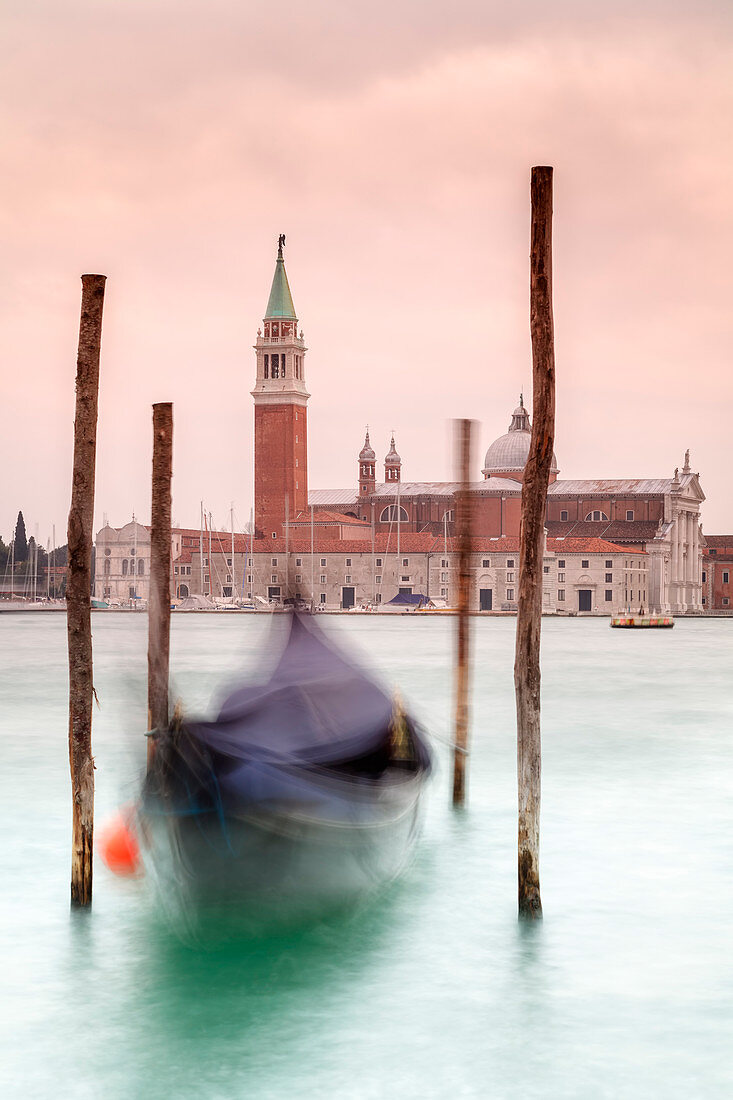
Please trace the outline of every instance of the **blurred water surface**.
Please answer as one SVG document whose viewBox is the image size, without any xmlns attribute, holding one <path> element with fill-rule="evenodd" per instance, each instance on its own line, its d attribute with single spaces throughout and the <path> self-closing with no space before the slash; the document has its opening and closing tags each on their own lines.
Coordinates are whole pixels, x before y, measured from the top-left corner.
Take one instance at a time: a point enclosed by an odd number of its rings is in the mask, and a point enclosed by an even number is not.
<svg viewBox="0 0 733 1100">
<path fill-rule="evenodd" d="M 61 614 L 0 615 L 0 762 L 4 783 L 0 804 L 5 870 L 0 916 L 3 949 L 0 1054 L 2 1096 L 25 1097 L 377 1098 L 528 1097 L 720 1097 L 731 1095 L 733 852 L 733 621 L 678 621 L 673 632 L 610 631 L 607 620 L 543 621 L 543 800 L 541 872 L 545 921 L 536 927 L 517 926 L 515 895 L 515 737 L 512 676 L 514 620 L 493 618 L 475 620 L 469 808 L 457 816 L 448 807 L 450 770 L 446 749 L 438 743 L 438 767 L 426 799 L 425 829 L 415 863 L 398 885 L 366 910 L 322 925 L 249 940 L 181 942 L 159 918 L 144 883 L 114 879 L 97 859 L 93 912 L 70 914 L 68 904 L 70 800 L 68 779 L 65 620 Z M 94 718 L 98 821 L 136 793 L 145 749 L 146 616 L 100 613 L 93 618 L 98 709 Z M 389 684 L 396 684 L 430 732 L 450 733 L 452 619 L 343 616 L 318 620 L 329 633 L 355 647 Z M 206 709 L 228 677 L 257 668 L 268 648 L 268 616 L 173 616 L 172 667 L 175 690 L 189 709 Z"/>
</svg>

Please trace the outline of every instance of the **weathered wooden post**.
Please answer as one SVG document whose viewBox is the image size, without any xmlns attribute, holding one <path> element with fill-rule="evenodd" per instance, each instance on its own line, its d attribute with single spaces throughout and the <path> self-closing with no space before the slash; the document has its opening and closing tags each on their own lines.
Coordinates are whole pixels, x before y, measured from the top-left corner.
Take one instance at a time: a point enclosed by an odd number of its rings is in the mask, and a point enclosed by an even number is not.
<svg viewBox="0 0 733 1100">
<path fill-rule="evenodd" d="M 531 245 L 530 320 L 533 366 L 533 419 L 529 454 L 524 473 L 521 508 L 519 593 L 514 674 L 517 716 L 518 801 L 518 905 L 520 918 L 537 919 L 542 917 L 539 871 L 539 835 L 541 787 L 540 654 L 545 510 L 554 443 L 555 387 L 554 335 L 552 304 L 552 240 L 553 168 L 533 167 L 531 177 Z"/>
<path fill-rule="evenodd" d="M 460 488 L 456 496 L 455 521 L 458 583 L 457 590 L 456 673 L 453 790 L 453 807 L 462 806 L 465 802 L 467 744 L 468 740 L 470 659 L 469 648 L 469 607 L 471 584 L 470 551 L 472 509 L 469 489 L 473 420 L 462 419 L 456 422 L 455 441 Z"/>
<path fill-rule="evenodd" d="M 172 502 L 171 493 L 173 416 L 171 403 L 158 403 L 153 406 L 153 447 L 150 588 L 148 607 L 149 628 L 148 651 L 148 729 L 167 729 L 169 718 L 170 583 L 171 567 L 171 522 Z M 147 762 L 150 768 L 155 749 L 154 738 L 148 737 Z"/>
<path fill-rule="evenodd" d="M 86 273 L 82 278 L 82 296 L 77 365 L 72 492 L 68 523 L 67 626 L 69 669 L 69 749 L 72 790 L 72 845 L 71 902 L 73 906 L 88 907 L 92 900 L 94 789 L 94 766 L 91 743 L 92 710 L 94 689 L 91 626 L 91 580 L 97 420 L 102 318 L 106 276 Z"/>
</svg>

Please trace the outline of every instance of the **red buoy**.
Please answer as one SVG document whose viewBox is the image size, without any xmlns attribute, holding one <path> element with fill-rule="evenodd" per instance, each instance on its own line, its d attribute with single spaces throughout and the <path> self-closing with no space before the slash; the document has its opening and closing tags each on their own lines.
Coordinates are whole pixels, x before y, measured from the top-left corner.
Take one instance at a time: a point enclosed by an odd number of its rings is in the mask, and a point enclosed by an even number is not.
<svg viewBox="0 0 733 1100">
<path fill-rule="evenodd" d="M 96 841 L 96 846 L 105 864 L 113 873 L 123 876 L 136 875 L 140 869 L 140 850 L 132 823 L 130 812 L 120 811 L 103 825 L 99 831 Z"/>
</svg>

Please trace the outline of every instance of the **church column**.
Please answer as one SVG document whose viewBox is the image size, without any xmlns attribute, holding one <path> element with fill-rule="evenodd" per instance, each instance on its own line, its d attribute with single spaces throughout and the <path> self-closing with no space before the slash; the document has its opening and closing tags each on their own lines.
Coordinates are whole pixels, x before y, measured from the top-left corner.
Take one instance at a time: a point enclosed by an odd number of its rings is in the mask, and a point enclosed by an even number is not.
<svg viewBox="0 0 733 1100">
<path fill-rule="evenodd" d="M 680 511 L 678 514 L 678 565 L 679 587 L 679 602 L 680 610 L 686 610 L 687 598 L 686 583 L 685 537 L 686 519 L 686 512 Z"/>
<path fill-rule="evenodd" d="M 692 598 L 693 606 L 698 610 L 701 606 L 700 570 L 699 559 L 699 514 L 692 512 L 692 519 L 693 536 L 692 540 L 693 552 L 692 558 L 693 566 L 693 574 L 692 579 L 693 583 L 692 594 Z"/>
<path fill-rule="evenodd" d="M 678 508 L 675 518 L 675 606 L 679 613 L 682 608 L 682 574 L 683 564 L 682 557 L 682 513 Z"/>
<path fill-rule="evenodd" d="M 678 589 L 677 585 L 678 577 L 677 573 L 678 567 L 678 521 L 673 512 L 673 525 L 670 533 L 671 553 L 671 559 L 669 593 L 669 599 L 672 610 L 676 610 L 678 602 Z"/>
<path fill-rule="evenodd" d="M 697 554 L 697 526 L 695 513 L 691 511 L 691 590 L 690 603 L 692 608 L 697 609 L 699 605 L 699 576 Z"/>
</svg>

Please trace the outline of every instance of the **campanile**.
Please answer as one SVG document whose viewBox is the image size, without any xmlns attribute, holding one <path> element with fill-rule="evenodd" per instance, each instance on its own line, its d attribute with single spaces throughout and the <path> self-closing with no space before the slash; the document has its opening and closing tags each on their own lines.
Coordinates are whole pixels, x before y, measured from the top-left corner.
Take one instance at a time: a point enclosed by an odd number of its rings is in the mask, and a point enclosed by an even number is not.
<svg viewBox="0 0 733 1100">
<path fill-rule="evenodd" d="M 304 379 L 304 364 L 306 349 L 295 312 L 283 258 L 284 234 L 279 237 L 276 266 L 264 321 L 264 332 L 259 329 L 255 346 L 257 365 L 256 383 L 253 391 L 255 424 L 255 455 L 254 472 L 255 526 L 257 536 L 279 542 L 283 540 L 286 514 L 292 518 L 307 509 L 307 403 L 309 396 Z"/>
</svg>

